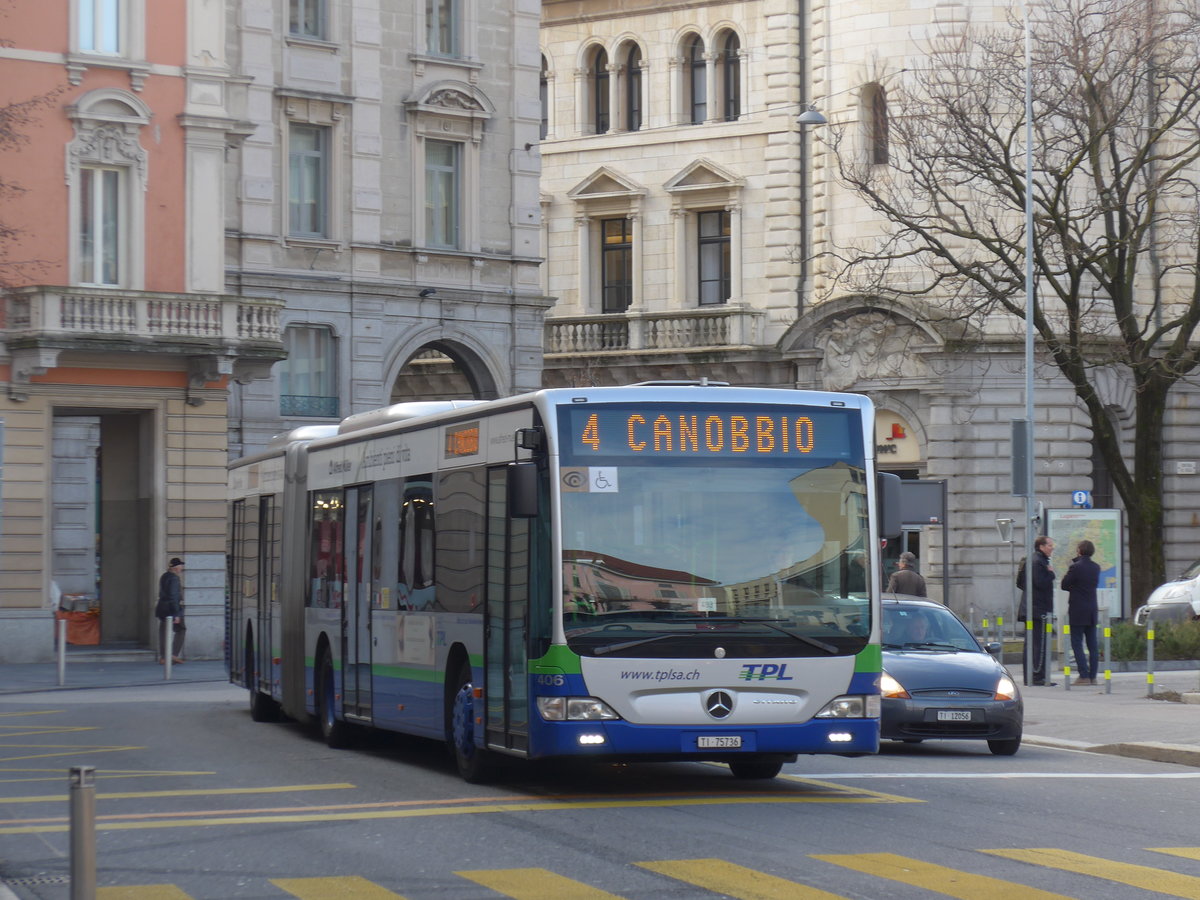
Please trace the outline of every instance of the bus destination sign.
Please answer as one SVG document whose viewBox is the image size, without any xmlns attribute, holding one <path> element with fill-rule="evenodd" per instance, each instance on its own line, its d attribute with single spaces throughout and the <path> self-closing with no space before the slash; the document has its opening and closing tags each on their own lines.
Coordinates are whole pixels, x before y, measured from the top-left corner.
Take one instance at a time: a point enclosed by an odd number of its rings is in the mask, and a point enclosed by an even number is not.
<svg viewBox="0 0 1200 900">
<path fill-rule="evenodd" d="M 480 425 L 478 421 L 467 424 L 445 428 L 445 455 L 447 459 L 478 454 L 480 449 Z"/>
<path fill-rule="evenodd" d="M 862 438 L 851 439 L 852 410 L 757 405 L 745 407 L 725 405 L 664 404 L 658 407 L 644 405 L 576 406 L 563 409 L 565 432 L 561 435 L 564 452 L 574 461 L 612 457 L 631 458 L 780 458 L 850 458 L 859 454 L 855 451 Z"/>
</svg>

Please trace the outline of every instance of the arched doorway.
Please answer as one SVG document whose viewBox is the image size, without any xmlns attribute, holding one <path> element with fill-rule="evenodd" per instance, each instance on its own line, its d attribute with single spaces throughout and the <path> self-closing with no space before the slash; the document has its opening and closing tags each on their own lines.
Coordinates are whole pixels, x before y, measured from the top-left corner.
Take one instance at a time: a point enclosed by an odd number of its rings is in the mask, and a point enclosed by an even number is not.
<svg viewBox="0 0 1200 900">
<path fill-rule="evenodd" d="M 389 402 L 471 399 L 493 399 L 499 396 L 495 380 L 483 361 L 470 349 L 448 341 L 431 341 L 420 348 L 406 361 L 393 383 Z"/>
</svg>

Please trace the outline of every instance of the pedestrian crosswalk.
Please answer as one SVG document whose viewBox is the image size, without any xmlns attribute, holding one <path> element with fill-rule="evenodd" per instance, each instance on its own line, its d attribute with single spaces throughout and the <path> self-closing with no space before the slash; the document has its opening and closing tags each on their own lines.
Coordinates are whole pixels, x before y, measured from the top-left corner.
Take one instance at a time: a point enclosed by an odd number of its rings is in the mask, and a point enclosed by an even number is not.
<svg viewBox="0 0 1200 900">
<path fill-rule="evenodd" d="M 1073 897 L 1122 896 L 1122 888 L 1136 888 L 1171 897 L 1200 900 L 1200 876 L 1060 849 L 1031 848 L 1023 849 L 981 849 L 978 869 L 994 869 L 995 857 L 1020 864 L 1012 881 L 915 857 L 888 853 L 810 854 L 811 864 L 795 867 L 795 858 L 786 862 L 793 878 L 761 871 L 721 859 L 707 858 L 635 862 L 633 869 L 669 880 L 658 886 L 664 895 L 676 896 L 681 883 L 706 892 L 686 894 L 700 898 L 708 895 L 745 900 L 846 900 L 836 887 L 846 882 L 848 871 L 867 878 L 867 886 L 860 879 L 850 891 L 851 896 L 888 896 L 897 884 L 924 890 L 929 897 L 950 897 L 970 900 L 1069 900 Z M 403 884 L 385 886 L 358 876 L 271 879 L 256 896 L 318 900 L 419 900 L 435 896 L 508 897 L 517 900 L 622 900 L 620 891 L 544 868 L 462 869 L 435 883 L 426 872 L 419 887 L 408 891 Z M 193 895 L 175 884 L 148 885 L 98 888 L 96 900 L 193 900 Z M 1200 847 L 1146 848 L 1146 852 L 1161 856 L 1166 867 L 1173 858 L 1200 862 Z M 1036 886 L 1047 870 L 1072 876 L 1067 882 L 1056 876 L 1055 885 L 1070 884 L 1068 894 L 1045 890 Z M 471 893 L 470 882 L 485 890 Z M 640 897 L 653 887 L 637 889 Z M 805 875 L 795 878 L 797 868 Z"/>
</svg>

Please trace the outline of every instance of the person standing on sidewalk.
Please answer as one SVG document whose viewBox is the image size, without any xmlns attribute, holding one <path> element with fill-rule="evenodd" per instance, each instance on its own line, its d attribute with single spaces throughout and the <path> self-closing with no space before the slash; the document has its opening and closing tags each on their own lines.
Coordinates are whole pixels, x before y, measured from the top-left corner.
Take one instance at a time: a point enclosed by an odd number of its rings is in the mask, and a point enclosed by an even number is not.
<svg viewBox="0 0 1200 900">
<path fill-rule="evenodd" d="M 167 650 L 167 629 L 169 620 L 173 631 L 173 637 L 171 649 L 172 660 L 175 664 L 184 662 L 182 654 L 186 632 L 181 576 L 185 567 L 184 560 L 174 556 L 170 561 L 168 568 L 162 575 L 159 582 L 159 591 L 155 614 L 159 621 L 158 663 L 164 663 Z"/>
<path fill-rule="evenodd" d="M 1095 550 L 1094 544 L 1088 540 L 1082 540 L 1077 546 L 1077 554 L 1061 582 L 1061 588 L 1068 592 L 1068 620 L 1071 633 L 1071 643 L 1079 674 L 1074 685 L 1094 685 L 1098 666 L 1097 651 L 1097 635 L 1098 609 L 1097 590 L 1101 568 L 1092 560 Z M 1087 650 L 1086 657 L 1084 653 L 1085 641 Z"/>
<path fill-rule="evenodd" d="M 1054 540 L 1043 534 L 1035 539 L 1032 560 L 1032 600 L 1033 628 L 1026 631 L 1027 636 L 1031 631 L 1032 673 L 1027 673 L 1027 681 L 1036 686 L 1054 686 L 1055 682 L 1046 681 L 1045 641 L 1046 637 L 1046 617 L 1052 614 L 1054 585 L 1056 576 L 1049 562 L 1055 547 Z M 1023 595 L 1021 603 L 1021 616 L 1025 613 L 1025 599 Z"/>
<path fill-rule="evenodd" d="M 898 560 L 898 569 L 891 574 L 885 592 L 906 594 L 923 597 L 927 597 L 927 592 L 925 580 L 915 568 L 916 555 L 909 551 L 900 553 Z"/>
</svg>

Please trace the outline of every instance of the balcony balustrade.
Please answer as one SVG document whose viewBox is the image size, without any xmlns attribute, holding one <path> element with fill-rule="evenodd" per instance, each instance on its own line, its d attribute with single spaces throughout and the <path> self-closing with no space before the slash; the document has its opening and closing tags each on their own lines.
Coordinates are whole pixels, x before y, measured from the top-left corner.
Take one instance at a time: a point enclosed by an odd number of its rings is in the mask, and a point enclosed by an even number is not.
<svg viewBox="0 0 1200 900">
<path fill-rule="evenodd" d="M 760 343 L 765 312 L 738 306 L 722 306 L 713 308 L 662 312 L 628 312 L 621 314 L 577 316 L 547 316 L 545 331 L 545 356 L 650 351 L 680 351 L 726 349 L 734 347 L 756 346 Z"/>
<path fill-rule="evenodd" d="M 280 324 L 281 300 L 210 294 L 180 294 L 99 288 L 32 286 L 12 290 L 4 299 L 0 336 L 14 365 L 14 380 L 22 380 L 56 365 L 59 354 L 65 351 L 178 353 L 186 355 L 199 365 L 204 357 L 218 361 L 216 369 L 232 375 L 235 365 L 248 377 L 263 377 L 263 368 L 285 357 Z M 207 367 L 201 364 L 196 371 L 205 371 Z"/>
</svg>

